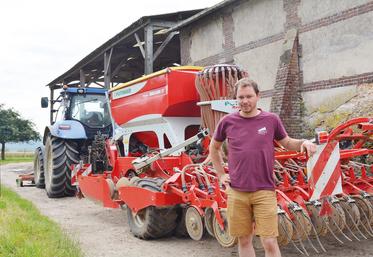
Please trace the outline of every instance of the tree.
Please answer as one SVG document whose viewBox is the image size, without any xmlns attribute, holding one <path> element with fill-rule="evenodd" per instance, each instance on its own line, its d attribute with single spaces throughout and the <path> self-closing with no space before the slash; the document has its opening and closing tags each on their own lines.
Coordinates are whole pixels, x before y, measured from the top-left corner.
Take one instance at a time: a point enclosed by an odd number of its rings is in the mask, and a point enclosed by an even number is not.
<svg viewBox="0 0 373 257">
<path fill-rule="evenodd" d="M 1 154 L 1 159 L 4 160 L 5 158 L 5 144 L 12 142 L 25 142 L 35 140 L 40 140 L 40 135 L 34 128 L 35 125 L 30 120 L 24 119 L 21 116 L 18 112 L 11 108 L 10 109 L 6 109 L 3 104 L 0 104 L 0 132 Z"/>
</svg>

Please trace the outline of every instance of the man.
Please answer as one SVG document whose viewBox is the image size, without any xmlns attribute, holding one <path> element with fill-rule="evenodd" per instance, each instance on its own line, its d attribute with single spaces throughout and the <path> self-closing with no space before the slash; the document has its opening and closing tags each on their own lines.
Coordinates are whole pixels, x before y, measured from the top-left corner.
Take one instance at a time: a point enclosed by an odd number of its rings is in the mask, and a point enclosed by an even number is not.
<svg viewBox="0 0 373 257">
<path fill-rule="evenodd" d="M 277 241 L 278 232 L 277 205 L 273 175 L 274 157 L 273 139 L 277 141 L 288 150 L 306 151 L 311 155 L 316 151 L 316 147 L 311 141 L 289 138 L 278 116 L 272 113 L 266 112 L 257 108 L 257 103 L 259 99 L 259 92 L 257 84 L 248 78 L 243 78 L 236 83 L 236 97 L 238 101 L 239 111 L 225 116 L 220 120 L 210 145 L 210 158 L 221 182 L 228 186 L 228 216 L 228 227 L 230 235 L 238 237 L 238 249 L 240 257 L 254 257 L 255 253 L 252 242 L 254 234 L 253 223 L 255 219 L 255 234 L 259 235 L 267 257 L 280 257 L 281 255 Z M 228 144 L 228 157 L 229 175 L 225 173 L 222 164 L 222 144 L 227 138 Z"/>
</svg>

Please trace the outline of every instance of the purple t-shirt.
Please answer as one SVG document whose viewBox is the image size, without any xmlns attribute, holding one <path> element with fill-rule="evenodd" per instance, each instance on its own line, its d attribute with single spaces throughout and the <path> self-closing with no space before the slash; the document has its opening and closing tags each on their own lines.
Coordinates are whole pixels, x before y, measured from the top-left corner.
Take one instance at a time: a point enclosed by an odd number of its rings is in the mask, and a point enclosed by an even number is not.
<svg viewBox="0 0 373 257">
<path fill-rule="evenodd" d="M 275 114 L 269 112 L 261 111 L 260 114 L 254 117 L 247 118 L 240 116 L 239 112 L 232 113 L 225 116 L 221 119 L 214 134 L 214 140 L 222 142 L 227 138 L 228 144 L 228 165 L 231 182 L 231 187 L 240 191 L 252 192 L 260 190 L 274 190 L 273 167 L 274 169 L 274 150 L 273 139 L 280 140 L 286 137 L 287 134 L 279 117 Z"/>
</svg>

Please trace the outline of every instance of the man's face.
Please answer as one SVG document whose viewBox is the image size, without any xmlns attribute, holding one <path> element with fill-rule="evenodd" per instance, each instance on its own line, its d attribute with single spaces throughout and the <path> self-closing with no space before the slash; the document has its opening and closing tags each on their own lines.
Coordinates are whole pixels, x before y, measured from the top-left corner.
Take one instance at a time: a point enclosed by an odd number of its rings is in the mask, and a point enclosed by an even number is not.
<svg viewBox="0 0 373 257">
<path fill-rule="evenodd" d="M 251 86 L 246 86 L 248 87 L 242 87 L 238 88 L 237 93 L 237 97 L 238 103 L 240 108 L 243 113 L 250 113 L 257 109 L 257 103 L 259 99 L 259 95 L 256 95 L 256 94 L 254 90 Z"/>
</svg>

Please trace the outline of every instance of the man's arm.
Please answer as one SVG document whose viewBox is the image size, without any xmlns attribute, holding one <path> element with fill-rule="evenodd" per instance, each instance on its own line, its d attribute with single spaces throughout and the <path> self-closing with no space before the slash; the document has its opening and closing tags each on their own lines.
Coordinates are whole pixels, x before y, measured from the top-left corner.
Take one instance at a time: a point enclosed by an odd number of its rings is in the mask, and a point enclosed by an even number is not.
<svg viewBox="0 0 373 257">
<path fill-rule="evenodd" d="M 289 150 L 298 151 L 304 152 L 305 150 L 311 157 L 316 151 L 316 145 L 311 142 L 312 141 L 301 139 L 294 139 L 288 136 L 287 136 L 283 139 L 278 141 L 282 146 Z"/>
<path fill-rule="evenodd" d="M 216 141 L 216 140 L 212 138 L 209 148 L 209 152 L 210 158 L 214 168 L 216 171 L 218 176 L 221 183 L 226 185 L 230 182 L 229 175 L 225 173 L 224 166 L 223 168 L 222 161 L 223 163 L 222 156 L 222 146 L 223 142 Z"/>
</svg>

